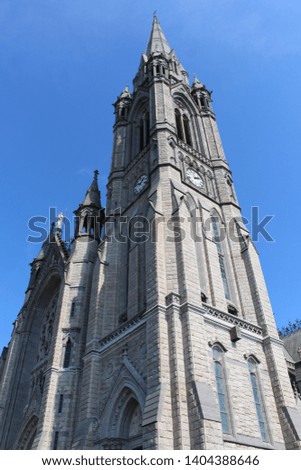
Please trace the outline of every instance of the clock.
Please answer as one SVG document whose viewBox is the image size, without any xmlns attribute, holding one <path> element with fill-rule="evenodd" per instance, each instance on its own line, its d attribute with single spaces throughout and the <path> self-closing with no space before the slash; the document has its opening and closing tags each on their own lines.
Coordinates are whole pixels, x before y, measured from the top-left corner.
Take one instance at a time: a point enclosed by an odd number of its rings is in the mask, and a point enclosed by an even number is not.
<svg viewBox="0 0 301 470">
<path fill-rule="evenodd" d="M 188 178 L 193 184 L 199 188 L 205 187 L 204 186 L 204 182 L 201 176 L 194 170 L 190 168 L 188 168 L 186 172 L 186 174 Z"/>
<path fill-rule="evenodd" d="M 139 177 L 134 186 L 134 194 L 138 194 L 143 190 L 146 185 L 148 181 L 148 178 L 146 174 L 144 174 Z"/>
</svg>

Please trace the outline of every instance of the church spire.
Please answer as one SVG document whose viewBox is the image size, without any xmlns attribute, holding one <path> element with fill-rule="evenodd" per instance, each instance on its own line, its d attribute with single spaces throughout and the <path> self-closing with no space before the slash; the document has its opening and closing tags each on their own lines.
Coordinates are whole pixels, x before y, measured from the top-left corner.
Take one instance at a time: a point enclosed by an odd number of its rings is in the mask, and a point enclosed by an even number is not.
<svg viewBox="0 0 301 470">
<path fill-rule="evenodd" d="M 169 55 L 171 51 L 171 47 L 170 47 L 161 27 L 156 14 L 154 16 L 150 37 L 147 46 L 146 50 L 146 54 L 148 57 L 155 52 L 164 54 L 165 55 Z"/>
<path fill-rule="evenodd" d="M 92 206 L 100 208 L 101 207 L 100 196 L 100 192 L 98 186 L 98 174 L 99 174 L 98 170 L 94 170 L 94 177 L 92 182 L 89 188 L 86 193 L 85 197 L 83 201 L 82 206 Z"/>
<path fill-rule="evenodd" d="M 75 238 L 79 236 L 88 235 L 93 236 L 95 240 L 100 238 L 101 227 L 104 220 L 104 209 L 101 207 L 100 192 L 98 185 L 98 170 L 95 170 L 93 180 L 89 188 L 86 193 L 85 197 L 82 203 L 79 207 L 75 212 L 77 217 L 77 221 L 75 229 Z"/>
</svg>

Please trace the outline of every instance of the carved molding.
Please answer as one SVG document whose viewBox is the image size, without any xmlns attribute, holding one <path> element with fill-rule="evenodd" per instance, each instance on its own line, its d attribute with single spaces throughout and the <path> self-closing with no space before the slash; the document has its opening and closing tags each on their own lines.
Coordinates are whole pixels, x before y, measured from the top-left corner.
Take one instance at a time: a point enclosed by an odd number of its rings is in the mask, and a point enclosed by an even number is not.
<svg viewBox="0 0 301 470">
<path fill-rule="evenodd" d="M 212 307 L 206 306 L 208 305 L 203 304 L 203 307 L 206 313 L 213 317 L 220 319 L 226 322 L 230 325 L 238 326 L 240 329 L 248 331 L 256 334 L 262 336 L 262 328 L 257 325 L 255 325 L 229 313 L 223 312 Z"/>
<path fill-rule="evenodd" d="M 178 146 L 183 149 L 190 155 L 196 158 L 200 161 L 208 165 L 209 166 L 211 166 L 211 164 L 210 160 L 196 150 L 191 147 L 185 143 L 180 140 L 178 140 Z"/>
<path fill-rule="evenodd" d="M 130 330 L 138 324 L 142 322 L 144 315 L 143 313 L 137 315 L 131 319 L 119 328 L 115 330 L 115 331 L 104 338 L 100 341 L 100 346 L 104 346 L 120 337 L 125 333 Z"/>
<path fill-rule="evenodd" d="M 173 304 L 180 305 L 181 301 L 181 296 L 179 294 L 172 292 L 168 294 L 165 299 L 166 301 L 166 306 L 172 305 Z"/>
</svg>

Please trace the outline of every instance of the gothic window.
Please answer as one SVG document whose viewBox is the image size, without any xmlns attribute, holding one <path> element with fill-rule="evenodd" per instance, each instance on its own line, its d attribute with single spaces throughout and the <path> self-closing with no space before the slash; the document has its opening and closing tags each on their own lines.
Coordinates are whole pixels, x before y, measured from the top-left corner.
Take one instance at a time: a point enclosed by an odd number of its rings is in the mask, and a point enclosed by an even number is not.
<svg viewBox="0 0 301 470">
<path fill-rule="evenodd" d="M 43 359 L 47 357 L 49 353 L 54 327 L 55 316 L 57 305 L 58 297 L 57 293 L 50 303 L 46 311 L 40 337 L 37 359 L 38 362 Z"/>
<path fill-rule="evenodd" d="M 146 245 L 150 228 L 148 219 L 142 215 L 136 215 L 131 218 L 129 225 L 129 241 L 128 262 L 128 302 L 135 306 L 136 313 L 144 311 L 146 306 Z M 137 289 L 134 298 L 134 293 L 130 294 L 133 280 L 133 276 L 135 276 Z M 132 272 L 132 277 L 129 273 Z"/>
<path fill-rule="evenodd" d="M 87 233 L 88 218 L 89 217 L 85 216 L 82 229 L 82 233 Z"/>
<path fill-rule="evenodd" d="M 146 113 L 145 120 L 145 131 L 146 129 L 145 136 L 145 140 L 146 146 L 149 143 L 150 139 L 150 120 L 149 113 Z"/>
<path fill-rule="evenodd" d="M 218 400 L 221 418 L 222 429 L 225 434 L 230 434 L 231 430 L 231 427 L 229 413 L 229 406 L 225 378 L 223 362 L 222 358 L 223 352 L 220 347 L 214 345 L 213 350 L 213 356 L 215 377 L 217 390 Z"/>
<path fill-rule="evenodd" d="M 225 259 L 223 251 L 221 236 L 219 229 L 218 222 L 218 218 L 215 216 L 212 217 L 213 239 L 216 245 L 218 256 L 221 276 L 224 290 L 224 292 L 226 299 L 230 300 L 230 292 L 228 280 L 227 276 L 227 272 L 225 263 Z"/>
<path fill-rule="evenodd" d="M 68 368 L 70 365 L 71 360 L 72 344 L 71 339 L 69 338 L 66 345 L 65 349 L 65 353 L 64 358 L 63 368 Z"/>
<path fill-rule="evenodd" d="M 63 408 L 64 395 L 62 394 L 60 394 L 59 397 L 58 412 L 59 413 L 61 413 Z"/>
<path fill-rule="evenodd" d="M 248 358 L 248 365 L 250 376 L 250 380 L 252 388 L 253 394 L 256 410 L 261 437 L 264 442 L 268 442 L 269 441 L 266 424 L 265 413 L 264 413 L 262 397 L 259 385 L 257 369 L 257 364 L 253 358 Z"/>
<path fill-rule="evenodd" d="M 95 217 L 91 214 L 85 213 L 87 214 L 83 214 L 81 221 L 82 224 L 80 229 L 82 234 L 87 234 L 92 235 L 94 234 L 95 224 Z"/>
<path fill-rule="evenodd" d="M 144 145 L 144 124 L 142 118 L 139 123 L 139 151 L 141 151 L 143 149 Z"/>
<path fill-rule="evenodd" d="M 190 146 L 192 146 L 192 141 L 190 125 L 189 119 L 186 114 L 182 114 L 176 107 L 175 112 L 175 118 L 178 137 L 181 140 L 186 143 Z"/>
<path fill-rule="evenodd" d="M 76 305 L 76 304 L 73 300 L 71 307 L 70 313 L 70 317 L 73 317 L 75 313 Z"/>
<path fill-rule="evenodd" d="M 183 118 L 183 122 L 185 134 L 185 140 L 188 145 L 192 146 L 192 143 L 190 129 L 189 121 L 186 115 L 184 113 Z"/>
<path fill-rule="evenodd" d="M 140 118 L 137 131 L 138 131 L 137 137 L 138 141 L 138 152 L 141 152 L 146 145 L 148 145 L 150 138 L 150 123 L 149 114 L 148 112 L 144 112 L 141 118 Z"/>
<path fill-rule="evenodd" d="M 184 140 L 184 138 L 182 126 L 182 120 L 180 112 L 177 108 L 175 111 L 175 115 L 177 131 L 178 136 L 180 140 Z"/>
</svg>

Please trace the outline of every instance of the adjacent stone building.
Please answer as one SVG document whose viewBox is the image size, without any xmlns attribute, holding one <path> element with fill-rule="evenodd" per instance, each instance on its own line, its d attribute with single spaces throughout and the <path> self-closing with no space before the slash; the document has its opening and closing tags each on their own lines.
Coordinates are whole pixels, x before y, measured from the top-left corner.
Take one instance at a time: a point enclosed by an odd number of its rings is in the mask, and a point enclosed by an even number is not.
<svg viewBox="0 0 301 470">
<path fill-rule="evenodd" d="M 290 378 L 292 386 L 296 399 L 296 403 L 301 411 L 301 328 L 300 328 L 287 335 L 282 338 L 284 343 L 284 351 Z"/>
<path fill-rule="evenodd" d="M 62 238 L 63 221 L 60 217 L 31 266 L 31 275 L 24 304 L 16 320 L 10 344 L 1 359 L 0 418 L 0 442 L 3 449 L 300 449 L 301 426 L 283 352 L 283 343 L 279 339 L 256 249 L 242 220 L 230 169 L 225 156 L 212 107 L 211 92 L 197 79 L 190 85 L 187 73 L 168 43 L 155 16 L 149 41 L 133 83 L 133 93 L 126 87 L 116 101 L 112 164 L 108 184 L 106 211 L 101 206 L 96 171 L 93 181 L 76 213 L 77 220 L 74 239 L 69 250 Z"/>
</svg>

